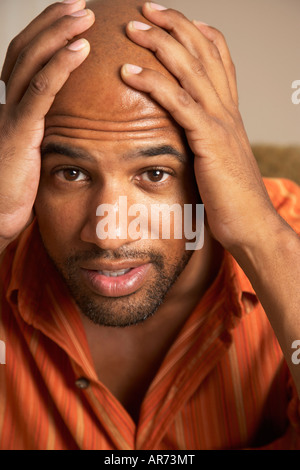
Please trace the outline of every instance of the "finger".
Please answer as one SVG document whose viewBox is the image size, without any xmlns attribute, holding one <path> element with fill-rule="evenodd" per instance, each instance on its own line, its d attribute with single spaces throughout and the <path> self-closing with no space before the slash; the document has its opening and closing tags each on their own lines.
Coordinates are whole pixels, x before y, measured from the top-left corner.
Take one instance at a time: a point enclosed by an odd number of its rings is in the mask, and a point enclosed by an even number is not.
<svg viewBox="0 0 300 470">
<path fill-rule="evenodd" d="M 68 79 L 72 71 L 76 69 L 87 57 L 90 50 L 90 46 L 87 40 L 83 39 L 79 39 L 57 52 L 43 69 L 37 73 L 31 81 L 29 86 L 17 109 L 17 116 L 18 122 L 22 124 L 22 130 L 25 131 L 27 127 L 32 133 L 32 123 L 36 122 L 38 127 L 43 125 L 45 116 L 49 110 L 54 100 L 56 95 Z"/>
<path fill-rule="evenodd" d="M 164 30 L 160 28 L 150 26 L 139 22 L 133 21 L 128 24 L 126 29 L 128 36 L 138 44 L 149 49 L 154 52 L 159 61 L 163 64 L 180 83 L 185 90 L 190 94 L 193 99 L 209 112 L 214 114 L 220 112 L 223 106 L 201 62 L 189 53 L 182 44 L 177 41 Z"/>
<path fill-rule="evenodd" d="M 216 46 L 220 54 L 224 68 L 225 68 L 232 97 L 236 105 L 238 105 L 238 94 L 237 87 L 236 70 L 225 38 L 221 32 L 214 28 L 198 21 L 193 21 L 194 24 L 207 38 L 209 40 Z"/>
<path fill-rule="evenodd" d="M 125 64 L 121 70 L 121 75 L 124 81 L 130 86 L 140 91 L 148 93 L 151 97 L 154 100 L 170 113 L 177 123 L 185 130 L 188 137 L 192 141 L 195 134 L 199 139 L 199 122 L 204 123 L 207 119 L 207 115 L 204 111 L 192 98 L 187 92 L 176 83 L 170 80 L 160 73 L 150 69 L 142 69 L 141 67 L 130 64 Z M 190 148 L 194 151 L 192 147 Z"/>
<path fill-rule="evenodd" d="M 222 99 L 224 105 L 231 106 L 233 99 L 227 75 L 220 52 L 217 46 L 218 41 L 214 42 L 190 21 L 181 13 L 173 9 L 158 10 L 152 7 L 153 3 L 148 2 L 143 7 L 143 12 L 147 19 L 162 28 L 166 30 L 179 42 L 195 57 L 199 59 L 203 65 L 208 75 L 218 94 Z"/>
<path fill-rule="evenodd" d="M 1 79 L 7 84 L 10 76 L 10 75 L 15 65 L 17 58 L 22 50 L 34 39 L 34 37 L 46 29 L 57 20 L 65 15 L 69 15 L 85 7 L 85 0 L 78 0 L 73 3 L 68 3 L 60 2 L 53 4 L 48 7 L 39 15 L 22 31 L 12 40 L 8 48 L 1 75 Z"/>
<path fill-rule="evenodd" d="M 67 45 L 68 41 L 88 28 L 93 24 L 95 19 L 94 14 L 91 10 L 86 9 L 78 11 L 69 16 L 62 17 L 44 31 L 36 36 L 22 51 L 17 60 L 7 85 L 7 104 L 14 104 L 19 102 L 28 86 L 31 79 L 51 58 L 54 54 L 58 50 Z"/>
</svg>

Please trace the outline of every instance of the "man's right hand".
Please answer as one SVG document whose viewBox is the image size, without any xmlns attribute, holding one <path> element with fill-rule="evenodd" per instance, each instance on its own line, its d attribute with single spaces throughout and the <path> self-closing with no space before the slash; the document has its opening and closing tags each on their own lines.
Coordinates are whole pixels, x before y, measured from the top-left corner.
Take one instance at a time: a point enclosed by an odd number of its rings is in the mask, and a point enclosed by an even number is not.
<svg viewBox="0 0 300 470">
<path fill-rule="evenodd" d="M 85 0 L 76 0 L 72 3 L 63 2 L 51 5 L 35 19 L 10 43 L 0 79 L 6 84 L 6 104 L 0 105 L 0 253 L 31 222 L 33 207 L 38 189 L 40 174 L 40 148 L 44 134 L 44 121 L 56 95 L 67 80 L 71 72 L 85 60 L 90 50 L 89 43 L 84 39 L 69 43 L 75 37 L 91 27 L 95 19 L 93 12 L 85 9 Z"/>
</svg>

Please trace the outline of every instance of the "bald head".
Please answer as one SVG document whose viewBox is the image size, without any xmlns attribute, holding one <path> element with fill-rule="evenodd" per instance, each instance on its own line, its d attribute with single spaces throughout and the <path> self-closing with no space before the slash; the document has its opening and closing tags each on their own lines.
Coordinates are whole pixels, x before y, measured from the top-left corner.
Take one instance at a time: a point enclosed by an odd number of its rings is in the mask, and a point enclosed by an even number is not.
<svg viewBox="0 0 300 470">
<path fill-rule="evenodd" d="M 144 2 L 140 0 L 92 0 L 86 4 L 95 14 L 96 20 L 92 28 L 82 35 L 90 41 L 92 48 L 90 57 L 86 64 L 92 63 L 95 69 L 101 70 L 105 77 L 109 73 L 117 73 L 119 67 L 126 62 L 139 61 L 142 66 L 150 66 L 165 70 L 159 63 L 151 52 L 135 44 L 127 38 L 125 31 L 126 25 L 130 20 L 136 20 L 151 24 L 141 13 L 142 6 Z"/>
<path fill-rule="evenodd" d="M 138 113 L 142 113 L 145 106 L 159 107 L 149 97 L 125 85 L 120 76 L 120 69 L 126 62 L 157 70 L 170 77 L 169 73 L 156 58 L 152 52 L 133 43 L 126 35 L 125 29 L 128 22 L 134 20 L 150 23 L 141 13 L 141 9 L 144 2 L 140 0 L 92 0 L 86 4 L 95 14 L 96 20 L 93 26 L 79 37 L 84 37 L 89 41 L 91 48 L 89 56 L 79 68 L 73 72 L 65 85 L 56 98 L 49 115 L 58 114 L 74 115 L 75 108 L 79 110 L 85 109 L 85 117 L 94 119 L 101 108 L 113 113 L 119 112 L 117 120 L 122 120 L 122 110 L 135 106 Z"/>
</svg>

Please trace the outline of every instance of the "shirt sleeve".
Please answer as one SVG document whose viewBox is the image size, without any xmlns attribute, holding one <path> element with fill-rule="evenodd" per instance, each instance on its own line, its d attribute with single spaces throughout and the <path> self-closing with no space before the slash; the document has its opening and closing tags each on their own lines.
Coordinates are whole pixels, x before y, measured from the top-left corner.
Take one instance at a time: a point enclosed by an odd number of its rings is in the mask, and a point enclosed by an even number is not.
<svg viewBox="0 0 300 470">
<path fill-rule="evenodd" d="M 276 210 L 283 219 L 294 229 L 296 233 L 300 234 L 300 186 L 296 183 L 290 180 L 285 179 L 269 178 L 265 178 L 264 182 L 272 202 Z"/>
<path fill-rule="evenodd" d="M 275 208 L 280 215 L 293 229 L 296 233 L 300 234 L 300 186 L 294 182 L 286 179 L 263 179 L 271 199 Z M 295 384 L 290 373 L 287 385 L 289 400 L 287 411 L 288 425 L 286 432 L 282 437 L 265 447 L 263 449 L 276 450 L 300 450 L 300 403 Z"/>
</svg>

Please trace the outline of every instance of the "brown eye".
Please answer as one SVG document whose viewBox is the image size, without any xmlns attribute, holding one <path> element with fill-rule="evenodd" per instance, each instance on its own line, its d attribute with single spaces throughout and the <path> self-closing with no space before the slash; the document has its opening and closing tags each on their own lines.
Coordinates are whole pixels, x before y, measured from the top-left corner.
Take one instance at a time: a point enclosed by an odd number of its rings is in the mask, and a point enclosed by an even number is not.
<svg viewBox="0 0 300 470">
<path fill-rule="evenodd" d="M 86 175 L 81 171 L 79 169 L 71 168 L 65 168 L 67 169 L 62 169 L 57 172 L 57 174 L 59 178 L 69 182 L 74 182 L 83 181 L 86 179 Z"/>
<path fill-rule="evenodd" d="M 149 170 L 144 173 L 143 172 L 142 179 L 145 181 L 156 183 L 164 181 L 170 176 L 168 173 L 162 170 L 158 169 L 153 169 L 155 170 Z"/>
</svg>

